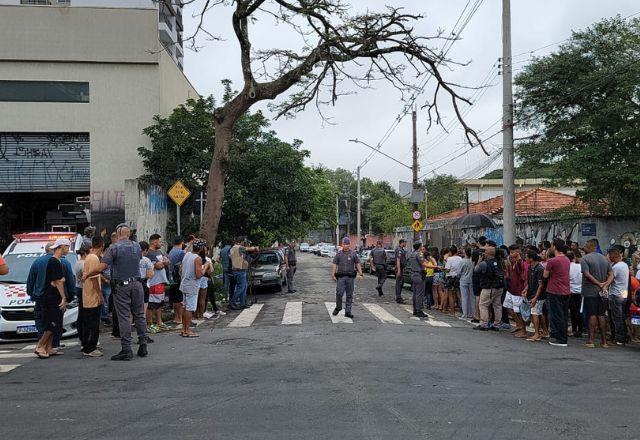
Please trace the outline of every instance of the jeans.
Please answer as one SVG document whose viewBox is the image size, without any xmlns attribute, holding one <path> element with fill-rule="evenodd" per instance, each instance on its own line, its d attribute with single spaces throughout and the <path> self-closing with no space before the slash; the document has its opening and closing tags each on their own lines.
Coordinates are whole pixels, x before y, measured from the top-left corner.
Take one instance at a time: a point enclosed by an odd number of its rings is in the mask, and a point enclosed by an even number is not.
<svg viewBox="0 0 640 440">
<path fill-rule="evenodd" d="M 611 315 L 610 318 L 613 324 L 614 329 L 613 336 L 618 343 L 626 343 L 627 339 L 627 329 L 625 321 L 625 313 L 626 299 L 619 296 L 610 295 L 609 300 L 609 310 Z"/>
<path fill-rule="evenodd" d="M 434 303 L 433 296 L 433 286 L 434 278 L 433 276 L 429 276 L 425 278 L 425 284 L 424 297 L 428 310 L 429 308 L 430 310 Z"/>
<path fill-rule="evenodd" d="M 230 304 L 233 298 L 233 293 L 235 289 L 235 281 L 234 276 L 232 272 L 223 272 L 223 287 L 226 298 L 228 303 Z"/>
<path fill-rule="evenodd" d="M 235 283 L 235 287 L 233 296 L 231 302 L 230 306 L 237 308 L 246 306 L 247 302 L 247 271 L 234 271 L 233 276 Z"/>
<path fill-rule="evenodd" d="M 475 317 L 476 313 L 475 301 L 475 297 L 473 293 L 473 283 L 460 283 L 462 317 L 468 318 Z"/>
<path fill-rule="evenodd" d="M 290 265 L 289 269 L 286 270 L 287 288 L 288 292 L 292 293 L 295 289 L 294 284 L 294 278 L 296 271 L 296 265 Z"/>
<path fill-rule="evenodd" d="M 353 300 L 354 284 L 354 278 L 345 276 L 337 278 L 336 287 L 336 309 L 341 310 L 342 308 L 342 299 L 343 295 L 346 296 L 345 307 L 345 313 L 351 313 Z"/>
<path fill-rule="evenodd" d="M 109 320 L 109 299 L 112 293 L 111 287 L 109 282 L 105 282 L 107 283 L 102 283 L 102 293 L 104 301 L 101 312 L 101 319 L 104 321 Z"/>
<path fill-rule="evenodd" d="M 38 340 L 40 339 L 45 330 L 44 317 L 43 315 L 44 311 L 44 305 L 42 300 L 34 299 L 34 319 L 36 327 Z M 58 331 L 54 332 L 53 337 L 52 347 L 57 349 L 60 345 L 60 342 L 62 334 L 62 328 Z"/>
<path fill-rule="evenodd" d="M 584 319 L 583 315 L 580 311 L 582 300 L 582 296 L 579 294 L 572 294 L 570 300 L 569 309 L 570 307 L 571 324 L 574 335 L 582 334 L 584 331 Z"/>
<path fill-rule="evenodd" d="M 480 296 L 480 318 L 482 326 L 487 326 L 489 318 L 489 307 L 491 306 L 494 312 L 494 324 L 497 328 L 502 317 L 502 306 L 501 297 L 503 292 L 503 288 L 491 288 L 489 289 L 482 289 Z"/>
<path fill-rule="evenodd" d="M 570 299 L 570 295 L 559 295 L 548 293 L 548 299 L 547 304 L 549 305 L 550 329 L 551 336 L 556 339 L 557 342 L 566 344 L 568 339 L 567 333 L 568 327 L 568 308 Z"/>
<path fill-rule="evenodd" d="M 91 308 L 84 308 L 80 310 L 82 318 L 81 332 L 79 334 L 82 350 L 85 353 L 90 353 L 95 350 L 96 350 L 100 332 L 99 333 L 101 306 Z"/>
</svg>

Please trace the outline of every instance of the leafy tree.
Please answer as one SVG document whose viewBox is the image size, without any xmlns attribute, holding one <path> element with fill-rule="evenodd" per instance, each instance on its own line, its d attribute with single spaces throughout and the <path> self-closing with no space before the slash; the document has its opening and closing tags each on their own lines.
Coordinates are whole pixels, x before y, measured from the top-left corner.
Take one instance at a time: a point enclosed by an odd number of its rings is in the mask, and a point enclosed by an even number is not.
<svg viewBox="0 0 640 440">
<path fill-rule="evenodd" d="M 385 196 L 372 202 L 371 207 L 371 217 L 372 221 L 382 233 L 388 233 L 392 232 L 394 228 L 402 226 L 409 226 L 412 222 L 411 218 L 412 206 L 408 200 L 400 199 L 393 197 Z"/>
<path fill-rule="evenodd" d="M 585 187 L 577 194 L 588 202 L 592 210 L 620 214 L 640 211 L 640 156 L 637 151 L 640 140 L 640 98 L 638 85 L 640 81 L 640 19 L 624 20 L 618 16 L 597 23 L 583 31 L 574 32 L 569 42 L 562 45 L 556 53 L 537 59 L 525 68 L 515 79 L 517 90 L 516 122 L 523 127 L 534 131 L 540 136 L 519 146 L 517 152 L 524 168 L 549 164 L 558 182 L 567 183 L 579 179 Z"/>
<path fill-rule="evenodd" d="M 247 235 L 260 245 L 269 245 L 275 241 L 301 236 L 324 220 L 330 222 L 336 216 L 333 201 L 334 188 L 323 174 L 303 165 L 310 152 L 302 149 L 300 140 L 290 144 L 279 139 L 274 131 L 269 130 L 269 122 L 261 112 L 244 114 L 234 127 L 233 148 L 229 159 L 226 185 L 228 189 L 220 226 L 220 236 L 227 239 L 239 235 Z M 140 178 L 168 189 L 177 179 L 181 179 L 188 187 L 195 188 L 207 183 L 215 133 L 211 120 L 215 103 L 212 98 L 197 100 L 191 100 L 177 108 L 166 118 L 156 116 L 152 125 L 143 131 L 151 138 L 151 147 L 139 147 L 139 153 L 142 158 L 146 173 Z M 186 218 L 184 232 L 190 232 L 197 222 Z"/>
<path fill-rule="evenodd" d="M 451 175 L 438 175 L 425 181 L 427 196 L 427 215 L 431 216 L 459 208 L 465 198 L 464 187 L 460 184 L 455 176 Z"/>
<path fill-rule="evenodd" d="M 185 39 L 195 45 L 197 33 L 204 33 L 210 38 L 217 37 L 203 28 L 203 15 L 217 7 L 233 7 L 232 24 L 238 44 L 243 83 L 241 92 L 214 109 L 213 124 L 216 132 L 214 153 L 209 173 L 206 210 L 200 234 L 214 243 L 222 214 L 235 126 L 251 107 L 261 101 L 271 101 L 289 92 L 288 97 L 272 106 L 279 116 L 291 116 L 310 105 L 334 104 L 339 96 L 345 93 L 341 88 L 345 83 L 367 88 L 379 80 L 387 80 L 403 93 L 415 93 L 416 87 L 411 83 L 416 77 L 433 76 L 436 84 L 434 95 L 428 104 L 429 115 L 434 114 L 436 123 L 441 122 L 437 106 L 439 94 L 445 94 L 462 125 L 468 142 L 481 144 L 479 137 L 463 120 L 459 106 L 460 102 L 471 103 L 456 92 L 456 86 L 444 80 L 439 69 L 451 65 L 432 44 L 441 35 L 437 32 L 432 36 L 416 35 L 412 29 L 421 16 L 407 13 L 401 8 L 387 7 L 379 12 L 357 12 L 342 0 L 234 0 L 212 0 L 204 3 L 199 13 L 193 14 L 199 18 L 195 33 Z M 285 26 L 298 37 L 302 47 L 252 49 L 251 29 L 264 19 Z"/>
</svg>

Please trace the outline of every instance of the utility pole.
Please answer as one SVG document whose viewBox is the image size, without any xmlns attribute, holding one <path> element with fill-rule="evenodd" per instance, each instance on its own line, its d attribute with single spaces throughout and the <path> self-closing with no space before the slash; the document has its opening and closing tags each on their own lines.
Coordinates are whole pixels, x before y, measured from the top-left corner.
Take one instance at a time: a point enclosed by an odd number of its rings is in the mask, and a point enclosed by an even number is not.
<svg viewBox="0 0 640 440">
<path fill-rule="evenodd" d="M 339 195 L 336 195 L 336 242 L 338 247 L 340 244 L 340 231 L 339 220 L 340 222 L 339 213 Z"/>
<path fill-rule="evenodd" d="M 415 109 L 412 112 L 412 127 L 413 131 L 412 152 L 413 159 L 412 168 L 412 185 L 414 194 L 418 188 L 418 157 L 417 134 L 417 113 Z M 419 205 L 414 198 L 413 209 L 414 212 L 419 210 Z M 418 241 L 420 234 L 414 230 L 414 243 Z"/>
<path fill-rule="evenodd" d="M 357 249 L 359 249 L 362 244 L 361 223 L 361 186 L 360 182 L 361 174 L 361 167 L 360 164 L 357 168 L 357 216 L 356 214 L 357 220 L 357 232 L 358 238 Z"/>
<path fill-rule="evenodd" d="M 510 0 L 502 0 L 502 32 L 503 54 L 502 58 L 503 72 L 503 131 L 503 229 L 504 244 L 509 245 L 515 243 L 515 192 L 514 167 L 513 122 L 512 66 L 511 43 L 511 21 Z"/>
</svg>

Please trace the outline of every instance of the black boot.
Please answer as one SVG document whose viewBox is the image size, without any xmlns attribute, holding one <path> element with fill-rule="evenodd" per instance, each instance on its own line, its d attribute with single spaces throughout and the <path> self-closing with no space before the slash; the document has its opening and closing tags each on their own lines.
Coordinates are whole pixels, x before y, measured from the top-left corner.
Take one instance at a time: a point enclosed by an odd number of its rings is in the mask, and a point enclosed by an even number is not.
<svg viewBox="0 0 640 440">
<path fill-rule="evenodd" d="M 345 317 L 353 319 L 354 316 L 353 315 L 351 312 L 345 312 Z"/>
<path fill-rule="evenodd" d="M 340 308 L 335 308 L 333 312 L 332 313 L 333 316 L 337 316 L 342 309 Z"/>
<path fill-rule="evenodd" d="M 140 357 L 146 357 L 148 354 L 147 348 L 147 344 L 145 343 L 141 343 L 143 344 L 140 344 L 138 349 L 137 354 Z"/>
<path fill-rule="evenodd" d="M 117 354 L 112 356 L 110 360 L 117 361 L 129 361 L 133 359 L 133 354 L 131 350 L 125 351 L 127 350 L 122 350 Z"/>
</svg>

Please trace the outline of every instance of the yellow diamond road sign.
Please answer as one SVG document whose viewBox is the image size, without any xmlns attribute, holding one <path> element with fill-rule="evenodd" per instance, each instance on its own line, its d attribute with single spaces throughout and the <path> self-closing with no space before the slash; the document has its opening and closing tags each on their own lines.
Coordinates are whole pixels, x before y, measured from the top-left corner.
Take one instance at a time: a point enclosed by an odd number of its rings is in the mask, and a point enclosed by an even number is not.
<svg viewBox="0 0 640 440">
<path fill-rule="evenodd" d="M 413 228 L 415 232 L 420 232 L 418 231 L 422 230 L 423 226 L 422 222 L 421 222 L 418 220 L 416 220 L 412 225 Z"/>
<path fill-rule="evenodd" d="M 169 197 L 179 206 L 183 206 L 182 205 L 191 194 L 187 187 L 179 180 L 169 189 L 168 193 Z"/>
</svg>

